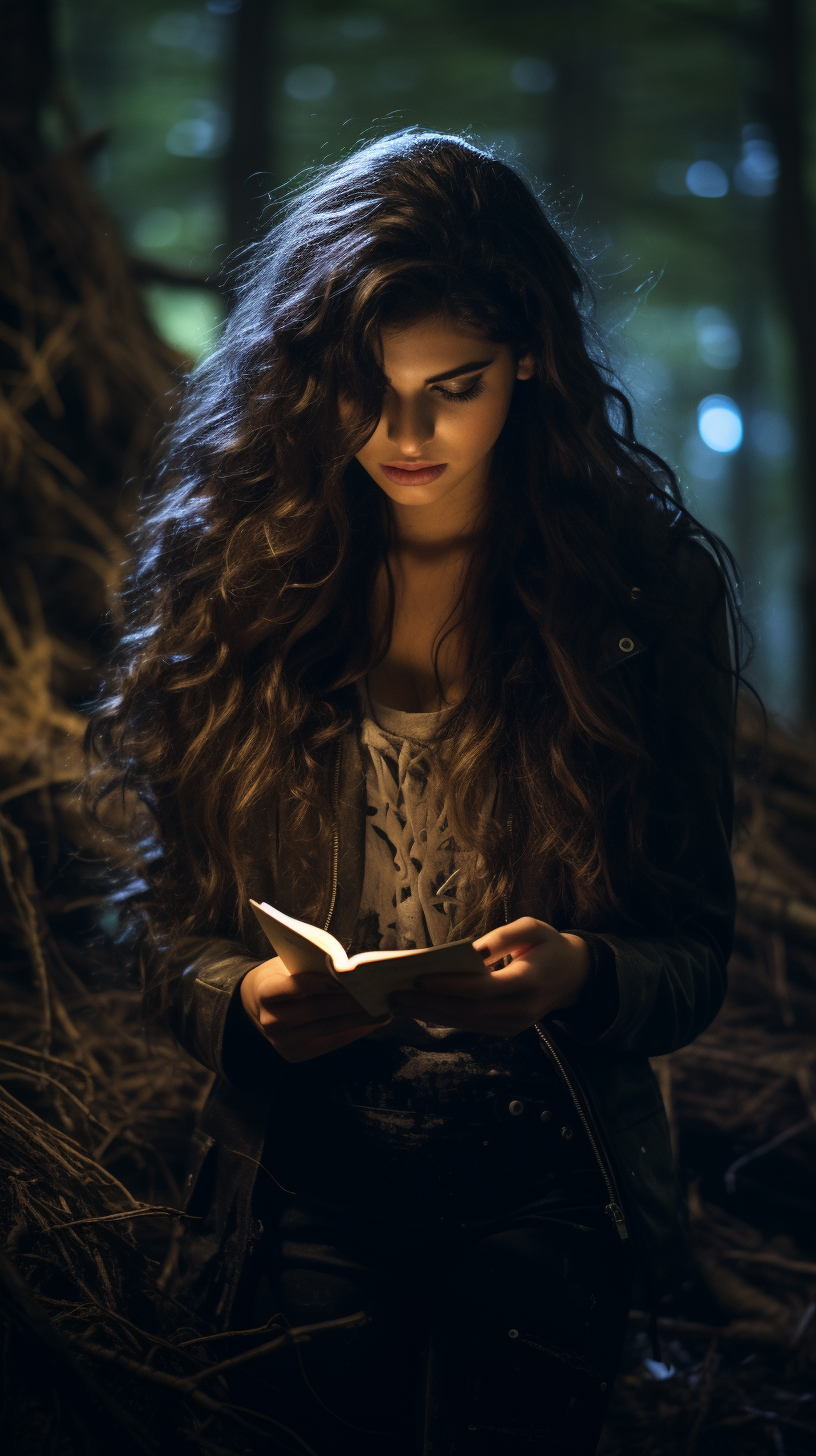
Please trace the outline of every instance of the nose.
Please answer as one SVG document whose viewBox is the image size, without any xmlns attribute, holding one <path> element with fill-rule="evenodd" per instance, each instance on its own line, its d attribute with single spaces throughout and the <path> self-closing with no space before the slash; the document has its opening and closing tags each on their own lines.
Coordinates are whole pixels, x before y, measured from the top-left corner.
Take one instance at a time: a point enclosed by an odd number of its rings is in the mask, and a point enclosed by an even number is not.
<svg viewBox="0 0 816 1456">
<path fill-rule="evenodd" d="M 425 396 L 404 399 L 391 388 L 387 394 L 384 406 L 388 438 L 403 457 L 419 456 L 424 448 L 434 437 L 435 425 L 432 401 Z"/>
</svg>

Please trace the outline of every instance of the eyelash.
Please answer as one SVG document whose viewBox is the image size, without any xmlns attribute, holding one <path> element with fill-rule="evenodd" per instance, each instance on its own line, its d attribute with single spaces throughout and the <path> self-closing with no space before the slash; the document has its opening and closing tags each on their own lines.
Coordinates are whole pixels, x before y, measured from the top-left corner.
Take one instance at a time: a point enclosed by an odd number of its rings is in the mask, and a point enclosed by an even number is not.
<svg viewBox="0 0 816 1456">
<path fill-rule="evenodd" d="M 458 402 L 466 402 L 475 398 L 482 392 L 484 385 L 483 379 L 479 378 L 470 386 L 466 390 L 460 391 L 453 391 L 445 389 L 441 386 L 437 386 L 437 390 L 445 399 Z"/>
</svg>

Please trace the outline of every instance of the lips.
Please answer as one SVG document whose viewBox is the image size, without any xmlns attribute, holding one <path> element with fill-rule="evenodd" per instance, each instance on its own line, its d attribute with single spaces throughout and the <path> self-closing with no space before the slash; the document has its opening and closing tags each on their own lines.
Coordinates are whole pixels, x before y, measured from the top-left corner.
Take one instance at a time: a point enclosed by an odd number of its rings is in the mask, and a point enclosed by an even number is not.
<svg viewBox="0 0 816 1456">
<path fill-rule="evenodd" d="M 447 467 L 446 463 L 439 464 L 430 462 L 399 462 L 379 465 L 383 473 L 394 484 L 409 486 L 429 485 L 438 479 Z"/>
</svg>

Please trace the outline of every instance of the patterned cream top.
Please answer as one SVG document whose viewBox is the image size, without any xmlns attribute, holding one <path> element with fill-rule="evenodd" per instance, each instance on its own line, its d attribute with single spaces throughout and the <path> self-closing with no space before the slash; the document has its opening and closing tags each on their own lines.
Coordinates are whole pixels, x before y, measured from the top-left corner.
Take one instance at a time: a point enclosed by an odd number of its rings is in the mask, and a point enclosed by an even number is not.
<svg viewBox="0 0 816 1456">
<path fill-rule="evenodd" d="M 469 854 L 456 843 L 430 771 L 428 743 L 443 713 L 404 713 L 372 702 L 365 688 L 361 687 L 361 746 L 365 769 L 367 813 L 363 892 L 351 953 L 365 950 L 418 948 L 456 938 L 462 918 L 462 898 L 472 867 Z M 535 1031 L 529 1030 L 513 1038 L 430 1024 L 396 1012 L 391 1020 L 344 1049 L 286 1068 L 296 1107 L 312 1086 L 318 1097 L 338 1098 L 364 1120 L 371 1111 L 421 1114 L 437 1131 L 448 1112 L 468 1118 L 474 1108 L 493 1103 L 505 1109 L 518 1095 L 532 1096 L 536 1087 L 552 1102 L 552 1077 Z M 403 1134 L 423 1147 L 427 1132 L 385 1119 L 380 1134 L 405 1152 Z M 496 786 L 487 786 L 483 813 L 492 812 Z"/>
<path fill-rule="evenodd" d="M 364 711 L 361 741 L 366 780 L 367 819 L 363 892 L 355 945 L 357 950 L 422 948 L 456 938 L 456 927 L 471 856 L 460 848 L 449 826 L 447 812 L 434 793 L 426 745 L 448 710 L 425 713 L 407 713 L 373 702 L 365 689 L 361 689 Z"/>
</svg>

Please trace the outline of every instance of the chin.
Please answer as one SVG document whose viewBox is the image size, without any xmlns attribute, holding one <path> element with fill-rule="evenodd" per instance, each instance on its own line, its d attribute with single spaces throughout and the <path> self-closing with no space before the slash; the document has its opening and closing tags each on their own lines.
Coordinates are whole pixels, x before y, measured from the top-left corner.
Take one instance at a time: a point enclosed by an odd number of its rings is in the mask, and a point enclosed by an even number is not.
<svg viewBox="0 0 816 1456">
<path fill-rule="evenodd" d="M 451 480 L 443 478 L 437 482 L 424 486 L 399 486 L 390 481 L 375 478 L 378 486 L 388 498 L 400 505 L 424 505 L 433 504 L 449 495 L 460 484 L 460 477 Z"/>
<path fill-rule="evenodd" d="M 435 493 L 427 488 L 396 487 L 390 481 L 387 485 L 377 482 L 385 495 L 394 502 L 400 504 L 413 505 L 427 504 L 438 498 Z"/>
</svg>

